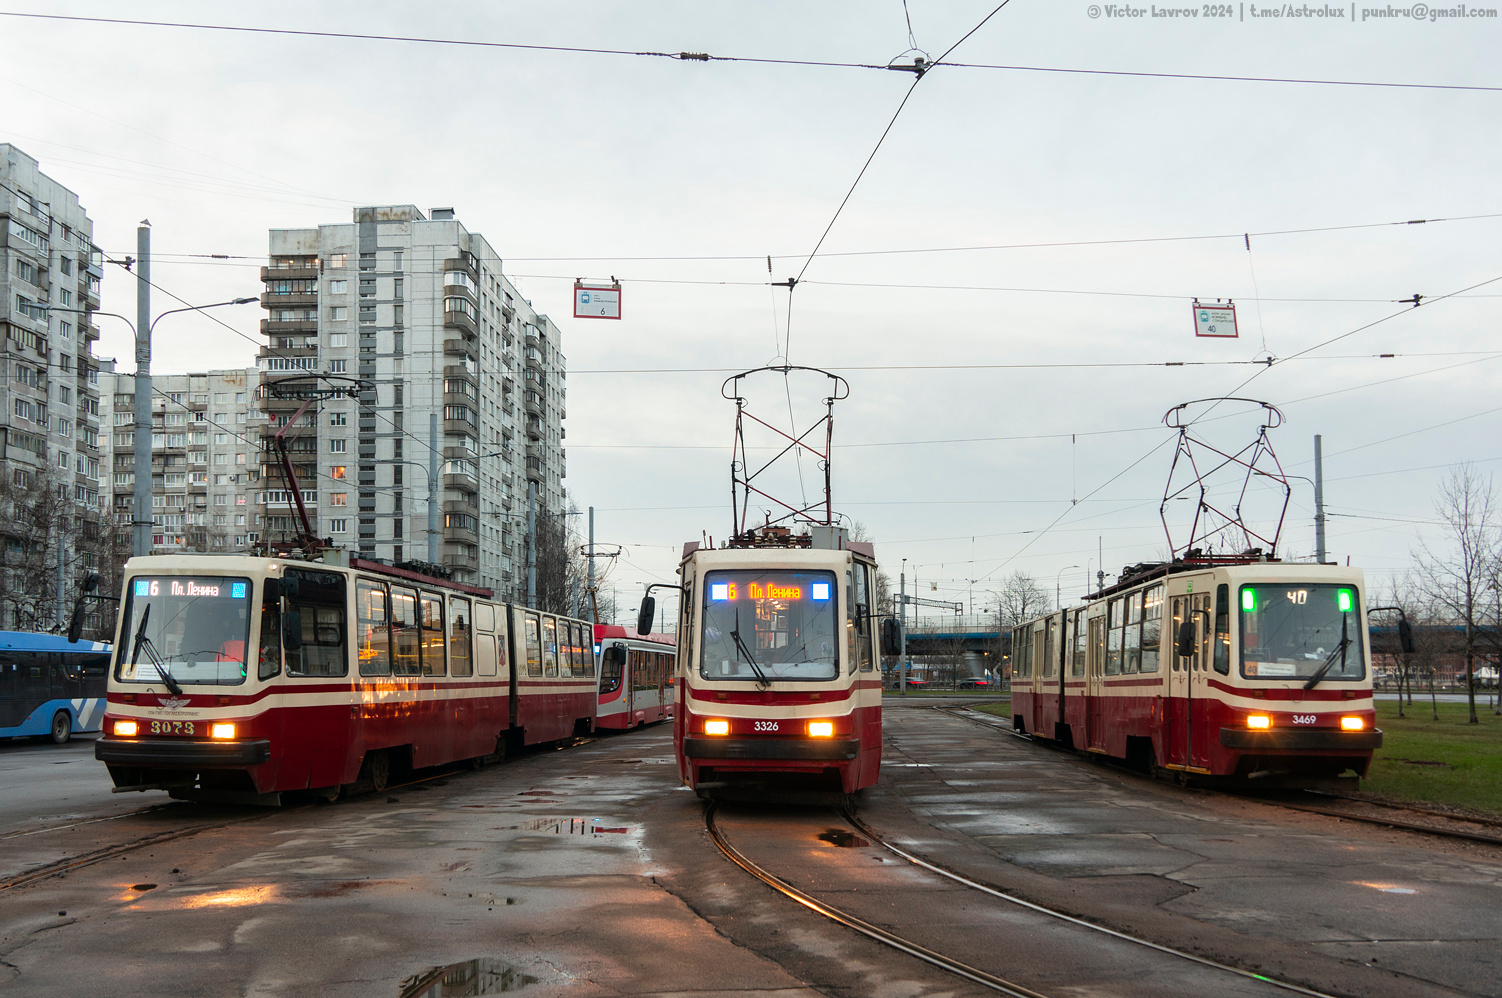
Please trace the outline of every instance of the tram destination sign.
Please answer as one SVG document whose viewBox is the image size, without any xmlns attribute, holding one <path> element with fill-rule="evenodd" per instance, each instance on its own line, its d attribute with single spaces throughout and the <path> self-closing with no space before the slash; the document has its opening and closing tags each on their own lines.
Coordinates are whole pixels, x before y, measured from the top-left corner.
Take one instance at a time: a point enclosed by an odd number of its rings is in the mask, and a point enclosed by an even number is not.
<svg viewBox="0 0 1502 998">
<path fill-rule="evenodd" d="M 575 282 L 574 293 L 574 318 L 614 319 L 619 320 L 621 316 L 621 288 L 619 282 L 612 281 L 609 285 L 590 284 L 581 280 Z"/>
<path fill-rule="evenodd" d="M 1208 305 L 1194 301 L 1193 308 L 1196 337 L 1221 338 L 1238 338 L 1238 332 L 1234 305 L 1230 302 Z"/>
</svg>

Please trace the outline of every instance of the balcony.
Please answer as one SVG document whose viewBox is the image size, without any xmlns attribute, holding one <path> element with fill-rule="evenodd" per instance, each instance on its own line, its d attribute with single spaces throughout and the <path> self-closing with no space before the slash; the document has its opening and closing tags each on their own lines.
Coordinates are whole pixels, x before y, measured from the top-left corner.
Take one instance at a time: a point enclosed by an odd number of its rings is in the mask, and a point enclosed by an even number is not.
<svg viewBox="0 0 1502 998">
<path fill-rule="evenodd" d="M 466 379 L 472 382 L 477 382 L 477 372 L 474 366 L 466 363 L 449 364 L 444 367 L 444 378 Z"/>
<path fill-rule="evenodd" d="M 464 419 L 444 419 L 442 423 L 443 433 L 447 436 L 473 436 L 476 432 L 476 424 Z"/>
<path fill-rule="evenodd" d="M 460 544 L 458 550 L 452 550 L 443 554 L 442 559 L 445 566 L 457 572 L 462 571 L 477 572 L 479 567 L 477 548 Z"/>
<path fill-rule="evenodd" d="M 451 489 L 471 495 L 478 494 L 478 484 L 475 478 L 467 474 L 458 473 L 454 474 L 445 474 L 441 477 L 444 489 Z"/>
<path fill-rule="evenodd" d="M 468 357 L 473 362 L 478 362 L 478 348 L 473 342 L 466 338 L 450 338 L 444 340 L 444 355 Z"/>
<path fill-rule="evenodd" d="M 445 327 L 461 329 L 473 337 L 477 332 L 477 325 L 473 316 L 462 312 L 453 311 L 445 309 L 444 314 L 444 323 Z"/>
<path fill-rule="evenodd" d="M 271 279 L 317 279 L 320 275 L 320 269 L 315 263 L 311 265 L 286 267 L 270 266 L 260 268 L 260 278 L 263 283 Z"/>
<path fill-rule="evenodd" d="M 316 291 L 312 292 L 283 293 L 279 294 L 267 292 L 260 296 L 261 307 L 268 309 L 275 308 L 315 308 L 318 303 L 318 296 Z"/>
<path fill-rule="evenodd" d="M 530 391 L 524 392 L 524 408 L 527 414 L 540 418 L 545 411 L 543 402 L 540 396 L 536 392 Z"/>
<path fill-rule="evenodd" d="M 316 334 L 318 330 L 318 322 L 316 318 L 284 321 L 261 319 L 260 328 L 262 335 L 281 335 Z"/>
</svg>

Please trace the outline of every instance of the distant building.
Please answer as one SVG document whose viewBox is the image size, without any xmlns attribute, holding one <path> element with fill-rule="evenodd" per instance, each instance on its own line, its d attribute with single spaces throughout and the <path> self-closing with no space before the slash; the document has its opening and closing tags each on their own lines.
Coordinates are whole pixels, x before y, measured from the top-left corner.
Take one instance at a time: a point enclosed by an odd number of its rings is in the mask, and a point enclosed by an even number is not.
<svg viewBox="0 0 1502 998">
<path fill-rule="evenodd" d="M 32 524 L 25 524 L 12 508 L 3 519 L 4 567 L 0 574 L 0 627 L 51 627 L 56 619 L 56 580 L 72 583 L 98 552 L 86 549 L 98 530 L 100 461 L 97 363 L 91 351 L 100 334 L 89 314 L 98 307 L 103 257 L 92 241 L 92 223 L 74 194 L 41 172 L 37 161 L 11 145 L 0 142 L 0 366 L 0 482 L 7 505 L 19 501 L 33 506 Z M 44 511 L 35 508 L 43 490 L 52 505 Z M 35 521 L 45 511 L 45 526 Z"/>
<path fill-rule="evenodd" d="M 245 553 L 258 541 L 260 486 L 260 433 L 264 418 L 256 400 L 260 373 L 253 367 L 192 374 L 152 375 L 152 553 Z M 113 360 L 100 361 L 101 416 L 107 428 L 104 442 L 116 517 L 128 524 L 134 510 L 134 375 L 113 372 Z"/>
<path fill-rule="evenodd" d="M 349 379 L 350 397 L 319 401 L 313 423 L 286 436 L 301 486 L 317 493 L 315 532 L 357 555 L 399 562 L 428 559 L 428 467 L 435 447 L 439 458 L 439 560 L 460 581 L 489 587 L 510 598 L 525 593 L 527 510 L 533 500 L 539 514 L 563 512 L 565 365 L 558 327 L 531 307 L 501 273 L 501 259 L 480 234 L 468 232 L 449 209 L 433 209 L 428 217 L 411 205 L 355 208 L 353 222 L 270 232 L 262 331 L 268 339 L 257 360 L 266 383 L 307 383 L 313 373 Z M 274 499 L 262 505 L 265 540 L 290 539 L 295 529 L 292 510 Z M 303 401 L 263 389 L 261 402 L 271 421 L 262 431 L 267 438 Z M 263 449 L 262 475 L 268 496 L 283 486 L 271 450 Z"/>
</svg>

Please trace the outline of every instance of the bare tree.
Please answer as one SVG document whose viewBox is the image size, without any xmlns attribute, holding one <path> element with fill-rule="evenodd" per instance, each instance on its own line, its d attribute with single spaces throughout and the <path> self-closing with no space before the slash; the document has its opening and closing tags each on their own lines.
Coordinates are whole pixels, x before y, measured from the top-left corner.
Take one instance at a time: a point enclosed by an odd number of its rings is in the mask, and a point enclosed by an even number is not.
<svg viewBox="0 0 1502 998">
<path fill-rule="evenodd" d="M 1050 610 L 1052 606 L 1052 600 L 1046 589 L 1031 575 L 1018 569 L 1004 580 L 997 594 L 1000 629 L 1007 631 Z"/>
<path fill-rule="evenodd" d="M 536 523 L 536 608 L 547 612 L 572 616 L 588 616 L 588 596 L 585 590 L 587 571 L 586 560 L 580 548 L 580 540 L 570 523 L 570 516 L 577 516 L 578 510 L 571 505 L 568 511 L 539 513 Z"/>
<path fill-rule="evenodd" d="M 1438 553 L 1422 542 L 1416 558 L 1423 595 L 1464 627 L 1466 674 L 1470 724 L 1478 723 L 1475 700 L 1475 658 L 1479 617 L 1487 596 L 1487 586 L 1498 576 L 1497 497 L 1490 476 L 1483 478 L 1468 462 L 1453 470 L 1442 485 L 1434 507 L 1448 529 L 1451 551 Z"/>
</svg>

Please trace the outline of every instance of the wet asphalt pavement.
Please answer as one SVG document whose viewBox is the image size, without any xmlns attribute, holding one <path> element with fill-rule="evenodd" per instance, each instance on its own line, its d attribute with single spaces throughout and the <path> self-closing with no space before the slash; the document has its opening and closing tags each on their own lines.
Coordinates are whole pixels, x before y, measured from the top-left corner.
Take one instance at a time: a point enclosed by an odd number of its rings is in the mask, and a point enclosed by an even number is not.
<svg viewBox="0 0 1502 998">
<path fill-rule="evenodd" d="M 801 909 L 729 864 L 706 835 L 701 802 L 677 785 L 669 729 L 658 727 L 341 802 L 271 811 L 178 804 L 153 807 L 135 795 L 70 800 L 50 818 L 11 807 L 22 795 L 0 798 L 0 880 L 67 856 L 99 859 L 61 876 L 0 892 L 0 991 L 29 995 L 393 995 L 480 994 L 470 984 L 533 995 L 967 995 L 985 992 Z M 1153 784 L 925 708 L 889 709 L 883 782 L 861 801 L 859 815 L 888 840 L 988 883 L 1135 934 L 1339 995 L 1502 994 L 1502 849 L 1445 842 Z M 720 817 L 730 838 L 771 868 L 896 931 L 1050 995 L 1267 994 L 1268 988 L 1040 919 L 924 873 L 877 848 L 827 833 L 844 827 L 836 810 L 724 807 Z M 448 985 L 429 971 L 453 964 Z"/>
</svg>

